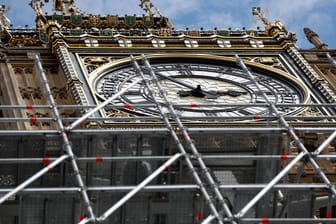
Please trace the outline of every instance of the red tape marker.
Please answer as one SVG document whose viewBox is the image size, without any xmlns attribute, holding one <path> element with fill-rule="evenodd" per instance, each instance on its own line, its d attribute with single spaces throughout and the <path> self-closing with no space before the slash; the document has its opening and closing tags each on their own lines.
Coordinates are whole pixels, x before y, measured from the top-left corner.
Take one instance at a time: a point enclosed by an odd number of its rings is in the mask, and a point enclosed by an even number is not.
<svg viewBox="0 0 336 224">
<path fill-rule="evenodd" d="M 255 115 L 254 118 L 254 120 L 260 120 L 261 118 L 259 115 Z"/>
<path fill-rule="evenodd" d="M 129 104 L 125 104 L 124 107 L 126 109 L 131 109 L 131 105 Z"/>
<path fill-rule="evenodd" d="M 49 164 L 50 160 L 49 158 L 43 158 L 42 161 L 45 165 Z"/>
<path fill-rule="evenodd" d="M 284 154 L 281 156 L 281 160 L 284 161 L 288 160 L 288 154 Z"/>
<path fill-rule="evenodd" d="M 101 157 L 96 157 L 96 162 L 99 163 L 103 162 L 103 158 Z"/>
<path fill-rule="evenodd" d="M 261 221 L 262 224 L 269 224 L 269 219 L 265 218 L 262 218 Z"/>
<path fill-rule="evenodd" d="M 31 120 L 32 123 L 36 123 L 37 122 L 37 118 L 36 117 L 32 117 Z"/>
<path fill-rule="evenodd" d="M 198 214 L 197 212 L 197 218 L 198 220 L 202 220 L 204 217 L 203 213 L 199 212 Z"/>
<path fill-rule="evenodd" d="M 28 110 L 32 110 L 33 108 L 33 106 L 31 105 L 27 105 L 26 108 Z"/>
</svg>

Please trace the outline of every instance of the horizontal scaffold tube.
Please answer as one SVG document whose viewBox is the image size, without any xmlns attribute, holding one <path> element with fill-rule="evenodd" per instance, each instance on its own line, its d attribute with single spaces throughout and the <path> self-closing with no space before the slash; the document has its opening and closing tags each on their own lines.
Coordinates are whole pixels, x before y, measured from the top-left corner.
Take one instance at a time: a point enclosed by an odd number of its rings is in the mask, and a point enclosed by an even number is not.
<svg viewBox="0 0 336 224">
<path fill-rule="evenodd" d="M 208 155 L 204 154 L 200 157 L 206 161 L 211 160 L 234 160 L 232 159 L 241 160 L 246 160 L 250 161 L 259 160 L 282 160 L 282 161 L 294 159 L 297 155 L 286 155 L 288 154 L 280 155 L 256 155 L 236 154 L 230 155 L 232 154 L 228 154 Z M 161 161 L 169 159 L 172 156 L 128 156 L 104 157 L 98 156 L 96 157 L 78 157 L 75 159 L 79 162 L 88 162 L 93 163 L 91 162 L 100 163 L 104 162 L 135 161 Z M 55 157 L 45 157 L 43 158 L 0 158 L 0 164 L 22 164 L 45 163 L 45 161 L 54 161 L 58 159 Z M 336 160 L 336 155 L 326 154 L 321 155 L 317 155 L 315 160 L 332 160 L 330 161 Z M 192 159 L 195 159 L 196 157 L 192 155 L 188 156 Z"/>
<path fill-rule="evenodd" d="M 43 193 L 47 194 L 51 193 L 60 194 L 76 194 L 80 192 L 80 188 L 76 187 L 48 187 L 44 188 L 38 187 L 40 188 L 26 188 L 17 193 L 20 194 Z M 148 185 L 141 190 L 144 192 L 155 192 L 188 191 L 199 191 L 200 187 L 197 185 Z M 275 184 L 272 189 L 275 190 L 287 189 L 289 191 L 291 190 L 295 191 L 302 190 L 304 191 L 309 190 L 327 190 L 328 186 L 325 184 Z M 260 190 L 266 186 L 266 184 L 232 184 L 228 185 L 219 185 L 219 188 L 223 190 L 242 191 Z M 94 187 L 87 187 L 87 191 L 92 192 L 108 192 L 113 193 L 128 192 L 137 186 L 96 186 Z M 4 188 L 0 189 L 0 193 L 8 192 L 13 190 L 13 188 Z"/>
</svg>

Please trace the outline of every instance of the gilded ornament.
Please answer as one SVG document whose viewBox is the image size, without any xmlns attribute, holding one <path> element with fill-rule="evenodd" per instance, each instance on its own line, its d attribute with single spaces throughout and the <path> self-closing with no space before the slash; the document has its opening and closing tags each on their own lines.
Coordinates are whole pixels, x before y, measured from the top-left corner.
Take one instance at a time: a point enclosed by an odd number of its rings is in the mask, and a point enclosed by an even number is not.
<svg viewBox="0 0 336 224">
<path fill-rule="evenodd" d="M 95 27 L 99 25 L 100 23 L 100 17 L 96 15 L 91 15 L 88 17 L 88 21 L 90 25 Z"/>
<path fill-rule="evenodd" d="M 149 16 L 153 16 L 158 15 L 156 16 L 161 16 L 161 13 L 158 7 L 155 6 L 151 1 L 152 0 L 140 0 L 140 4 L 139 5 L 145 12 L 149 14 Z"/>
<path fill-rule="evenodd" d="M 278 34 L 281 32 L 287 32 L 284 25 L 279 21 L 281 20 L 275 20 L 275 22 L 273 23 L 268 20 L 265 16 L 266 15 L 268 11 L 266 10 L 265 12 L 261 12 L 261 8 L 259 7 L 253 7 L 252 10 L 252 14 L 256 16 L 258 16 L 258 18 L 256 21 L 257 23 L 258 19 L 262 21 L 262 22 L 265 26 L 265 30 L 266 32 L 269 36 L 273 36 Z"/>
<path fill-rule="evenodd" d="M 4 5 L 0 5 L 0 32 L 3 29 L 7 29 L 9 28 L 9 24 L 10 20 L 7 18 L 5 14 L 9 11 L 9 8 L 5 8 L 7 7 Z"/>
<path fill-rule="evenodd" d="M 148 27 L 149 28 L 154 26 L 154 18 L 151 16 L 144 16 L 143 18 L 143 22 L 144 26 Z"/>
<path fill-rule="evenodd" d="M 114 16 L 108 15 L 106 18 L 107 23 L 109 27 L 116 27 L 119 23 L 119 21 L 118 16 Z"/>
</svg>

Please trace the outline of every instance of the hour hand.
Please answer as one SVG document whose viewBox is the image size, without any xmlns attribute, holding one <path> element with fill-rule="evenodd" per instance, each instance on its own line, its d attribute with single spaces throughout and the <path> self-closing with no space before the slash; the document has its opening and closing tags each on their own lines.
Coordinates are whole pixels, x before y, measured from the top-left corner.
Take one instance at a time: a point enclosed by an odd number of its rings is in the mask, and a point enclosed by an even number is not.
<svg viewBox="0 0 336 224">
<path fill-rule="evenodd" d="M 217 99 L 218 97 L 218 95 L 216 93 L 202 90 L 200 85 L 197 85 L 197 87 L 192 89 L 193 90 L 188 91 L 184 91 L 182 90 L 177 92 L 177 93 L 180 97 L 184 97 L 191 96 L 200 98 L 207 97 L 209 99 Z"/>
<path fill-rule="evenodd" d="M 217 99 L 218 97 L 219 96 L 215 93 L 210 92 L 202 90 L 200 85 L 198 85 L 195 89 L 195 87 L 189 84 L 174 78 L 169 76 L 167 76 L 159 72 L 158 73 L 155 73 L 162 78 L 167 79 L 177 84 L 190 89 L 192 90 L 188 91 L 178 91 L 178 93 L 181 97 L 192 96 L 202 98 L 206 96 L 209 99 Z"/>
</svg>

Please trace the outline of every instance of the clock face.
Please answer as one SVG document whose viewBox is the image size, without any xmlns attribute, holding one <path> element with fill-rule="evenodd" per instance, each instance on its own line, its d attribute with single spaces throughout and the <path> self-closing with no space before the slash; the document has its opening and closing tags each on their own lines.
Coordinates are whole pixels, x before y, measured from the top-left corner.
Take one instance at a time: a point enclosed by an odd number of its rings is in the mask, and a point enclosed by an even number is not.
<svg viewBox="0 0 336 224">
<path fill-rule="evenodd" d="M 153 61 L 151 65 L 169 102 L 176 105 L 176 109 L 179 115 L 183 117 L 201 117 L 228 116 L 233 117 L 240 116 L 269 115 L 269 108 L 260 106 L 248 106 L 248 104 L 267 103 L 258 88 L 240 68 L 228 65 L 208 63 L 182 62 L 156 63 Z M 277 75 L 272 75 L 259 72 L 252 72 L 261 87 L 262 92 L 265 92 L 271 102 L 275 104 L 298 104 L 305 102 L 305 93 L 301 86 L 293 80 Z M 95 80 L 94 85 L 97 96 L 103 100 L 108 98 L 128 87 L 128 85 L 141 77 L 132 66 L 113 68 L 102 74 Z M 148 89 L 143 81 L 139 82 L 138 84 L 129 89 L 117 100 L 112 103 L 143 104 L 154 104 L 155 102 L 153 98 L 164 106 L 165 101 L 162 97 L 159 89 L 146 68 L 143 67 L 144 74 L 148 84 Z M 154 107 L 138 109 L 135 106 L 127 112 L 138 114 L 153 115 L 158 115 L 158 109 Z M 294 113 L 300 108 L 288 107 L 280 107 L 279 111 L 285 114 Z M 243 104 L 238 107 L 232 104 Z M 168 112 L 168 108 L 164 107 L 165 112 Z"/>
</svg>

